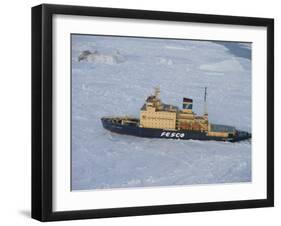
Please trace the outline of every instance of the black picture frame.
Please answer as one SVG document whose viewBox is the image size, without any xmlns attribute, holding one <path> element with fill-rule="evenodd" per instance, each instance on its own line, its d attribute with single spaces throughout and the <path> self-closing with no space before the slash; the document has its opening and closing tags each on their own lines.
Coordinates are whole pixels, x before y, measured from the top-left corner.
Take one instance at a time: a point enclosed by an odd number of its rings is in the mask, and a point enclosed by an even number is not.
<svg viewBox="0 0 281 226">
<path fill-rule="evenodd" d="M 32 8 L 32 218 L 43 221 L 71 220 L 75 219 L 98 218 L 130 216 L 143 215 L 176 213 L 201 211 L 222 210 L 265 207 L 269 207 L 274 206 L 274 19 L 231 16 L 196 14 L 169 12 L 108 8 L 58 5 L 43 4 Z M 96 209 L 90 210 L 78 210 L 55 212 L 52 209 L 52 187 L 53 183 L 52 178 L 52 116 L 53 104 L 52 97 L 52 19 L 55 14 L 121 18 L 189 22 L 219 24 L 236 25 L 259 26 L 267 28 L 267 199 L 232 201 L 187 204 L 175 204 L 155 206 L 149 206 L 122 208 Z"/>
</svg>

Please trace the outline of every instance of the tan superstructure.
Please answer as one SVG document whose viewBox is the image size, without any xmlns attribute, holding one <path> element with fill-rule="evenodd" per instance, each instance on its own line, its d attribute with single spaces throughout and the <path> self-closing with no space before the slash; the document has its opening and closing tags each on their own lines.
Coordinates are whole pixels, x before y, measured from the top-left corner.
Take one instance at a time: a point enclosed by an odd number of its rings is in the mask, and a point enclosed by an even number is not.
<svg viewBox="0 0 281 226">
<path fill-rule="evenodd" d="M 210 136 L 214 136 L 227 137 L 231 134 L 234 135 L 236 130 L 232 129 L 233 127 L 229 127 L 221 128 L 215 127 L 210 124 L 208 120 L 208 115 L 206 111 L 203 116 L 197 116 L 192 110 L 192 104 L 190 109 L 180 109 L 175 106 L 162 103 L 159 97 L 160 92 L 160 88 L 155 88 L 155 92 L 147 98 L 145 103 L 141 109 L 140 116 L 140 122 L 139 126 L 145 128 L 153 128 L 171 130 L 182 130 L 197 131 L 206 132 Z M 191 101 L 191 99 L 185 98 Z"/>
<path fill-rule="evenodd" d="M 191 130 L 195 130 L 208 131 L 208 115 L 206 114 L 202 117 L 196 116 L 194 112 L 190 109 L 186 109 L 180 110 L 175 106 L 162 103 L 159 97 L 160 92 L 159 88 L 155 88 L 155 93 L 147 98 L 145 103 L 141 109 L 140 118 L 140 126 L 146 128 L 155 128 L 175 130 L 182 129 Z"/>
</svg>

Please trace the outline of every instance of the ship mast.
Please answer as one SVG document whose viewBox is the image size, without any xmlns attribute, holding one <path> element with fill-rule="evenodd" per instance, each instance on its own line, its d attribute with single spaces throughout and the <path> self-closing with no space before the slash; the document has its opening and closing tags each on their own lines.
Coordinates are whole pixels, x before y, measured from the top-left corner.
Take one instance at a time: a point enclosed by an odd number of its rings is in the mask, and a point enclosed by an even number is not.
<svg viewBox="0 0 281 226">
<path fill-rule="evenodd" d="M 158 100 L 159 98 L 160 92 L 160 88 L 161 87 L 157 86 L 153 88 L 155 89 L 154 90 L 155 94 L 154 94 L 156 99 Z"/>
<path fill-rule="evenodd" d="M 154 101 L 155 105 L 155 106 L 157 110 L 161 109 L 160 94 L 160 88 L 161 87 L 157 86 L 153 89 L 155 90 L 155 95 L 154 93 L 155 99 L 155 103 Z"/>
<path fill-rule="evenodd" d="M 208 115 L 207 110 L 207 101 L 206 103 L 207 95 L 207 87 L 205 87 L 204 98 L 204 115 L 208 116 L 206 115 Z"/>
</svg>

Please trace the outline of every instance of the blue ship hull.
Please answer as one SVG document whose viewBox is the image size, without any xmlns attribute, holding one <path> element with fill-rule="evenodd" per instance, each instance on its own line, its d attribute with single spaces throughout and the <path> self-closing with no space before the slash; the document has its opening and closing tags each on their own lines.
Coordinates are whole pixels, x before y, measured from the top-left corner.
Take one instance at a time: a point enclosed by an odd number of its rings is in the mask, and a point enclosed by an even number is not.
<svg viewBox="0 0 281 226">
<path fill-rule="evenodd" d="M 197 140 L 207 140 L 224 141 L 235 142 L 251 138 L 251 134 L 247 132 L 241 131 L 237 131 L 236 136 L 225 138 L 227 137 L 208 136 L 206 132 L 197 131 L 177 130 L 156 129 L 152 128 L 145 128 L 139 127 L 137 123 L 125 124 L 118 123 L 117 121 L 112 120 L 112 118 L 107 118 L 105 117 L 101 119 L 104 128 L 112 132 L 128 135 L 151 138 L 177 139 L 181 139 L 186 140 L 190 139 Z"/>
</svg>

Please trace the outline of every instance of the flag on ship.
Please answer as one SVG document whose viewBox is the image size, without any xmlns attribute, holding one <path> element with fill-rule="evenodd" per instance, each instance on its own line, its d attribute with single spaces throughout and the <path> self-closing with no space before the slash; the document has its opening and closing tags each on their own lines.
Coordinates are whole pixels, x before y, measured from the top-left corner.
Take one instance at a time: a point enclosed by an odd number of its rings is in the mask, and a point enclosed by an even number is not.
<svg viewBox="0 0 281 226">
<path fill-rule="evenodd" d="M 192 99 L 188 98 L 183 98 L 183 109 L 192 109 L 193 101 Z"/>
</svg>

